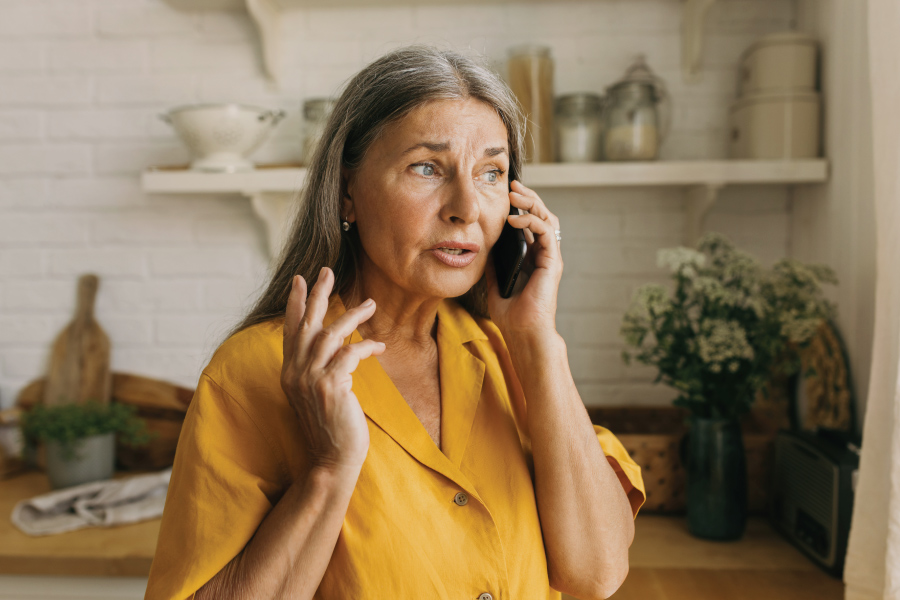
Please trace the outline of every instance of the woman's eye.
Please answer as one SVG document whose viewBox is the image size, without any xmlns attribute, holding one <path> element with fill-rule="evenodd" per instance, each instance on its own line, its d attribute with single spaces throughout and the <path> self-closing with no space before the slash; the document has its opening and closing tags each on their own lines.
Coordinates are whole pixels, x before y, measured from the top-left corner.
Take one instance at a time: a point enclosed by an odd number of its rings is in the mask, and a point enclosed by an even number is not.
<svg viewBox="0 0 900 600">
<path fill-rule="evenodd" d="M 493 170 L 485 173 L 484 175 L 486 182 L 491 183 L 496 183 L 500 180 L 500 176 L 501 176 L 503 172 L 499 170 Z"/>
<path fill-rule="evenodd" d="M 418 164 L 412 166 L 413 171 L 421 175 L 426 177 L 430 177 L 435 174 L 435 170 L 434 165 L 429 164 L 425 163 L 426 164 Z"/>
</svg>

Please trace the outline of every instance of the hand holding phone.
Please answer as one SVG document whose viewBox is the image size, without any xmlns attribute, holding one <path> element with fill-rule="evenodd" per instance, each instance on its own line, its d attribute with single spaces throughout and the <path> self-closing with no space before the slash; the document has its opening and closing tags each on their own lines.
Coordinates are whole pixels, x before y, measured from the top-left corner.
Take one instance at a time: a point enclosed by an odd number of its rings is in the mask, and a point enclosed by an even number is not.
<svg viewBox="0 0 900 600">
<path fill-rule="evenodd" d="M 492 250 L 499 291 L 502 298 L 509 298 L 512 294 L 527 253 L 528 247 L 524 231 L 514 227 L 506 220 L 499 238 Z M 521 210 L 511 205 L 509 215 L 524 214 Z"/>
</svg>

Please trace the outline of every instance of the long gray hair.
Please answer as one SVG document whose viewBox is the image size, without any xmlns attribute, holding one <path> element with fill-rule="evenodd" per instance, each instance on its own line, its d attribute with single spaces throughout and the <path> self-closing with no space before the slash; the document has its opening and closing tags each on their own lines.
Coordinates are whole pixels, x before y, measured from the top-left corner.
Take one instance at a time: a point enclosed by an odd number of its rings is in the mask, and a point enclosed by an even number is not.
<svg viewBox="0 0 900 600">
<path fill-rule="evenodd" d="M 233 334 L 253 325 L 284 315 L 294 274 L 302 275 L 311 291 L 322 267 L 329 266 L 335 273 L 334 292 L 357 294 L 360 245 L 357 227 L 343 233 L 340 225 L 341 202 L 346 192 L 340 168 L 351 170 L 360 166 L 369 148 L 389 124 L 399 120 L 421 105 L 436 100 L 476 98 L 493 107 L 506 127 L 509 147 L 509 179 L 517 179 L 522 170 L 524 119 L 514 96 L 500 77 L 478 61 L 455 52 L 422 45 L 412 45 L 390 52 L 364 68 L 346 86 L 329 117 L 320 141 L 308 163 L 307 176 L 291 231 L 277 261 L 278 265 L 265 291 L 243 320 L 228 335 Z M 478 283 L 457 300 L 473 314 L 487 317 L 486 284 L 483 275 Z"/>
</svg>

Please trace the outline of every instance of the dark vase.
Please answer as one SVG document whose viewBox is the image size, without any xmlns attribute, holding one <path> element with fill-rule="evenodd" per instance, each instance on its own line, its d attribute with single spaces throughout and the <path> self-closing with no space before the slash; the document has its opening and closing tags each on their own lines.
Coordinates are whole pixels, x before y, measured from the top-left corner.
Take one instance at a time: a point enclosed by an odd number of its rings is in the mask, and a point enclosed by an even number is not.
<svg viewBox="0 0 900 600">
<path fill-rule="evenodd" d="M 696 537 L 714 540 L 733 540 L 742 537 L 745 528 L 747 512 L 747 479 L 745 455 L 741 430 L 738 420 L 690 417 L 690 429 L 686 435 L 683 457 L 686 474 L 686 501 L 689 531 Z"/>
</svg>

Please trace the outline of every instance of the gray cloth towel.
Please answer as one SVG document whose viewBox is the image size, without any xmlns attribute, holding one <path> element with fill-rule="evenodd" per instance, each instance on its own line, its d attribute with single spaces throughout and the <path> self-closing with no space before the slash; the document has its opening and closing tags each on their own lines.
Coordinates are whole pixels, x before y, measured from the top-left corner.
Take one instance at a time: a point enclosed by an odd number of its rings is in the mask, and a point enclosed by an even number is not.
<svg viewBox="0 0 900 600">
<path fill-rule="evenodd" d="M 93 482 L 58 490 L 17 503 L 11 515 L 12 523 L 26 534 L 36 536 L 60 533 L 92 526 L 110 526 L 131 523 L 158 517 L 162 514 L 171 472 L 171 468 L 159 472 L 120 479 Z"/>
</svg>

